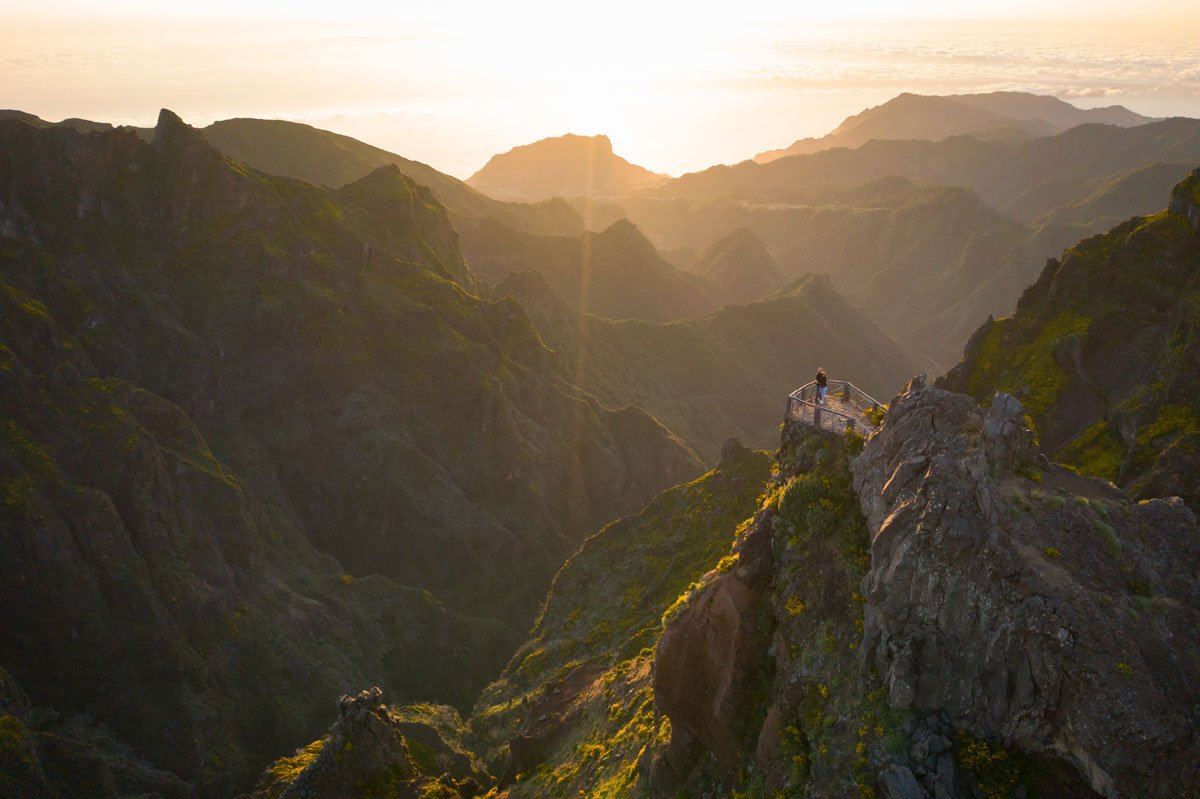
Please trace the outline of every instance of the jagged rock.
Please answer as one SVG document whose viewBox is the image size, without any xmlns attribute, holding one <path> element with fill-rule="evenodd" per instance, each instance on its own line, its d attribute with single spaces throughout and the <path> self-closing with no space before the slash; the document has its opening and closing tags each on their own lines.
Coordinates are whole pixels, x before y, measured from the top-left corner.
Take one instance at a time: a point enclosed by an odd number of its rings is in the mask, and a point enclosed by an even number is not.
<svg viewBox="0 0 1200 799">
<path fill-rule="evenodd" d="M 910 770 L 903 766 L 891 766 L 881 774 L 881 799 L 925 799 L 925 793 Z"/>
<path fill-rule="evenodd" d="M 726 769 L 737 763 L 750 707 L 751 678 L 767 656 L 770 630 L 763 623 L 772 571 L 771 528 L 769 516 L 760 513 L 751 527 L 733 548 L 740 558 L 736 567 L 716 577 L 667 626 L 657 644 L 653 676 L 654 698 L 659 711 L 671 718 L 673 737 L 664 760 L 668 763 L 686 759 L 685 753 L 692 752 L 697 741 Z M 665 764 L 656 759 L 655 769 L 665 769 Z"/>
<path fill-rule="evenodd" d="M 388 715 L 386 706 L 381 703 L 382 690 L 376 687 L 343 697 L 338 701 L 338 717 L 318 755 L 280 795 L 284 799 L 348 799 L 359 794 L 364 786 L 391 783 L 398 786 L 414 776 L 406 742 Z M 397 796 L 416 795 L 400 791 Z"/>
<path fill-rule="evenodd" d="M 1012 470 L 1030 457 L 1030 437 L 1018 420 L 1021 405 L 1011 397 L 998 396 L 986 415 L 966 396 L 926 387 L 917 379 L 891 405 L 886 423 L 853 464 L 854 483 L 872 538 L 872 568 L 863 582 L 867 601 L 861 657 L 864 667 L 877 669 L 887 684 L 889 704 L 923 713 L 945 709 L 951 722 L 976 736 L 1000 740 L 1031 754 L 1070 761 L 1091 789 L 1110 798 L 1123 794 L 1165 797 L 1200 778 L 1200 748 L 1193 725 L 1200 709 L 1190 687 L 1200 681 L 1198 640 L 1200 533 L 1195 516 L 1178 500 L 1136 503 L 1053 497 Z M 911 753 L 916 763 L 944 744 L 940 736 L 922 738 Z M 953 780 L 952 764 L 937 756 L 938 774 Z"/>
</svg>

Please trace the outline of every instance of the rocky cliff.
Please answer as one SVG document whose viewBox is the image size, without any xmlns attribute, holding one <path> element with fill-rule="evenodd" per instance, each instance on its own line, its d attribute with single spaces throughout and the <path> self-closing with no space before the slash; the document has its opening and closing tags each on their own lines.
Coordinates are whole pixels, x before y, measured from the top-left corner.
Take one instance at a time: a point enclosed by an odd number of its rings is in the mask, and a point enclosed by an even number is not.
<svg viewBox="0 0 1200 799">
<path fill-rule="evenodd" d="M 779 492 L 739 542 L 737 567 L 714 579 L 666 627 L 655 658 L 655 702 L 671 722 L 672 740 L 655 755 L 648 782 L 659 795 L 746 790 L 752 795 L 890 796 L 1173 796 L 1196 781 L 1200 760 L 1193 692 L 1200 648 L 1196 627 L 1200 533 L 1195 516 L 1178 499 L 1133 503 L 1110 485 L 1040 462 L 1018 401 L 1002 396 L 986 414 L 968 397 L 925 387 L 921 381 L 892 401 L 884 426 L 859 453 L 794 429 L 786 430 Z"/>
<path fill-rule="evenodd" d="M 734 560 L 722 557 L 743 529 L 739 523 L 753 513 L 761 487 L 769 476 L 770 457 L 729 441 L 717 468 L 696 480 L 664 492 L 642 511 L 611 523 L 589 538 L 557 575 L 529 640 L 519 648 L 500 677 L 483 692 L 464 730 L 444 720 L 438 727 L 441 741 L 463 754 L 463 745 L 473 749 L 494 777 L 474 773 L 474 783 L 463 783 L 465 762 L 426 761 L 419 769 L 425 776 L 442 776 L 439 796 L 470 796 L 477 785 L 495 785 L 493 796 L 530 797 L 597 795 L 624 796 L 637 789 L 641 762 L 654 742 L 669 736 L 669 723 L 661 724 L 654 710 L 650 668 L 664 610 L 696 589 L 706 570 L 725 571 Z M 318 750 L 325 752 L 342 736 L 340 719 L 327 736 L 291 757 L 279 760 L 264 775 L 259 792 L 300 789 L 295 760 Z M 350 776 L 321 777 L 325 784 L 348 790 L 353 784 L 395 781 L 394 757 L 373 757 L 373 765 Z M 342 774 L 333 764 L 312 763 L 311 771 Z M 401 729 L 412 753 L 414 727 Z M 411 709 L 386 711 L 393 718 L 413 715 Z M 428 724 L 431 712 L 424 710 L 415 720 Z M 380 722 L 386 713 L 380 709 L 374 716 Z"/>
<path fill-rule="evenodd" d="M 1103 481 L 1080 478 L 1055 466 L 1039 467 L 1019 402 L 1000 394 L 985 415 L 968 396 L 915 387 L 892 403 L 884 429 L 870 441 L 851 469 L 871 536 L 872 567 L 864 583 L 865 609 L 861 662 L 879 672 L 892 707 L 947 714 L 955 728 L 978 738 L 1001 741 L 1024 754 L 1070 762 L 1094 792 L 1104 795 L 1173 796 L 1200 776 L 1200 746 L 1194 725 L 1200 711 L 1189 687 L 1200 681 L 1200 642 L 1196 636 L 1198 585 L 1194 572 L 1200 553 L 1196 517 L 1176 498 L 1133 503 Z"/>
<path fill-rule="evenodd" d="M 1114 481 L 1138 499 L 1179 494 L 1195 508 L 1200 500 L 1200 338 L 1196 308 L 1200 302 L 1200 213 L 1197 199 L 1200 171 L 1194 172 L 1173 190 L 1167 211 L 1131 219 L 1104 234 L 1084 240 L 1047 263 L 1039 279 L 1025 291 L 1012 317 L 985 322 L 967 344 L 962 361 L 940 384 L 985 402 L 996 390 L 1014 393 L 1022 400 L 1048 455 L 1090 475 Z"/>
<path fill-rule="evenodd" d="M 576 387 L 514 302 L 480 299 L 445 212 L 432 195 L 389 166 L 338 192 L 254 171 L 223 156 L 169 111 L 162 114 L 152 144 L 127 131 L 85 132 L 0 121 L 0 605 L 0 661 L 30 695 L 32 732 L 61 738 L 68 720 L 83 714 L 153 765 L 207 795 L 227 796 L 280 752 L 313 738 L 325 726 L 328 697 L 377 683 L 398 700 L 427 698 L 467 705 L 512 649 L 513 626 L 527 624 L 556 567 L 584 533 L 700 470 L 687 448 L 637 409 L 610 411 Z"/>
<path fill-rule="evenodd" d="M 921 377 L 891 401 L 881 430 L 865 442 L 785 423 L 776 464 L 754 503 L 716 500 L 747 475 L 734 447 L 715 473 L 593 537 L 559 574 L 535 633 L 474 711 L 474 739 L 499 779 L 494 796 L 882 797 L 889 799 L 1164 797 L 1188 795 L 1200 777 L 1199 708 L 1191 688 L 1199 678 L 1200 523 L 1177 498 L 1134 503 L 1112 485 L 1051 464 L 1039 455 L 1019 400 L 1002 394 L 986 412 L 967 396 L 927 387 Z M 670 605 L 654 561 L 666 543 L 698 575 Z M 694 544 L 732 541 L 727 555 Z M 662 628 L 643 625 L 661 607 Z M 674 585 L 687 577 L 671 569 Z"/>
</svg>

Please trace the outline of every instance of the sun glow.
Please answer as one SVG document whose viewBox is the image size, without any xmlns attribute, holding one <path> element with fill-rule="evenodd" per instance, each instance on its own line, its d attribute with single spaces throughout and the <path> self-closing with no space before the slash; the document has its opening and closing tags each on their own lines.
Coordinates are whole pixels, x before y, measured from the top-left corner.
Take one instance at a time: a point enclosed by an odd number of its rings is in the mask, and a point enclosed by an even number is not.
<svg viewBox="0 0 1200 799">
<path fill-rule="evenodd" d="M 0 35 L 0 103 L 53 119 L 74 116 L 145 125 L 166 105 L 195 125 L 233 116 L 284 117 L 343 132 L 464 177 L 480 167 L 491 154 L 550 135 L 608 133 L 619 153 L 654 170 L 676 173 L 730 161 L 830 130 L 846 116 L 905 91 L 944 93 L 1014 89 L 1054 94 L 1082 105 L 1121 103 L 1145 114 L 1200 114 L 1200 13 L 1190 4 L 1162 1 L 1142 18 L 1171 19 L 1169 27 L 1106 22 L 1117 6 L 1092 3 L 953 3 L 928 0 L 903 7 L 871 1 L 845 6 L 771 2 L 739 4 L 611 2 L 598 6 L 543 2 L 497 4 L 456 2 L 412 8 L 351 0 L 338 6 L 335 20 L 326 2 L 209 2 L 202 18 L 192 8 L 131 0 L 107 6 L 105 18 L 96 19 L 94 6 L 59 0 L 33 9 L 0 2 L 8 23 Z"/>
</svg>

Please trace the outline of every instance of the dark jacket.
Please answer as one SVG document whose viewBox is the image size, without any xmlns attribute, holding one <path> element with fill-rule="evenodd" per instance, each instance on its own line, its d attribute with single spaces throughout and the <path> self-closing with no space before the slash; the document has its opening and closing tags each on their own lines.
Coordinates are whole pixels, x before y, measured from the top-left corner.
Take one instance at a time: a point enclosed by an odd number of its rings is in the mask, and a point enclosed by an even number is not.
<svg viewBox="0 0 1200 799">
<path fill-rule="evenodd" d="M 827 375 L 823 372 L 818 372 L 816 376 L 816 382 L 818 386 L 823 387 L 827 387 Z"/>
</svg>

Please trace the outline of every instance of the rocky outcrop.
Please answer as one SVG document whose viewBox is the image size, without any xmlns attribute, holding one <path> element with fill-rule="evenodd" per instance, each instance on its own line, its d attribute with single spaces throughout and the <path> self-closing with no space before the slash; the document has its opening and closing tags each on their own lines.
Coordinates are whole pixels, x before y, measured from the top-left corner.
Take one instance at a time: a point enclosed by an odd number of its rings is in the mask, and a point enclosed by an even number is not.
<svg viewBox="0 0 1200 799">
<path fill-rule="evenodd" d="M 446 731 L 437 724 L 414 721 L 411 712 L 437 710 L 428 706 L 393 709 L 382 703 L 382 691 L 377 687 L 339 698 L 338 717 L 327 735 L 268 768 L 254 793 L 246 799 L 358 799 L 362 797 L 387 797 L 391 799 L 408 799 L 423 796 L 436 796 L 448 799 L 468 799 L 481 793 L 484 788 L 471 760 L 443 737 Z"/>
<path fill-rule="evenodd" d="M 892 402 L 885 424 L 853 464 L 854 482 L 871 535 L 871 569 L 864 582 L 866 603 L 861 657 L 864 668 L 879 670 L 890 706 L 916 712 L 943 711 L 956 728 L 1036 756 L 1069 761 L 1093 791 L 1108 797 L 1127 795 L 1167 797 L 1200 778 L 1200 746 L 1195 727 L 1200 708 L 1192 687 L 1200 683 L 1200 645 L 1196 633 L 1200 603 L 1200 533 L 1195 516 L 1179 500 L 1155 500 L 1142 503 L 1059 494 L 1039 487 L 1041 476 L 1019 401 L 1000 394 L 986 414 L 968 397 L 914 383 Z M 886 781 L 892 796 L 908 796 L 909 780 L 893 773 Z"/>
<path fill-rule="evenodd" d="M 388 786 L 394 788 L 396 796 L 416 796 L 415 791 L 401 789 L 414 775 L 406 741 L 388 717 L 386 706 L 381 703 L 382 691 L 377 687 L 352 695 L 343 696 L 338 703 L 338 718 L 316 756 L 279 795 L 283 799 L 336 799 L 358 795 L 370 786 Z"/>
<path fill-rule="evenodd" d="M 1188 177 L 1175 188 L 1172 193 L 1169 208 L 1171 212 L 1182 214 L 1187 218 L 1194 230 L 1200 233 L 1200 167 L 1190 173 Z"/>
<path fill-rule="evenodd" d="M 978 401 L 987 403 L 996 391 L 1011 393 L 1021 400 L 1047 456 L 1086 474 L 1112 481 L 1137 500 L 1178 495 L 1196 511 L 1200 506 L 1200 318 L 1193 311 L 1200 299 L 1200 173 L 1198 169 L 1174 188 L 1165 211 L 1124 221 L 1104 234 L 1082 240 L 1046 264 L 1038 280 L 1026 289 L 1011 317 L 986 321 L 971 338 L 958 365 L 939 380 L 939 387 L 972 395 Z"/>
<path fill-rule="evenodd" d="M 707 585 L 667 624 L 656 648 L 653 675 L 654 698 L 659 711 L 671 719 L 672 738 L 668 747 L 655 759 L 651 780 L 661 785 L 677 783 L 701 751 L 710 753 L 725 770 L 739 763 L 756 675 L 764 664 L 771 631 L 769 587 L 772 575 L 771 516 L 763 511 L 733 547 L 737 562 L 727 571 L 713 575 Z"/>
</svg>

